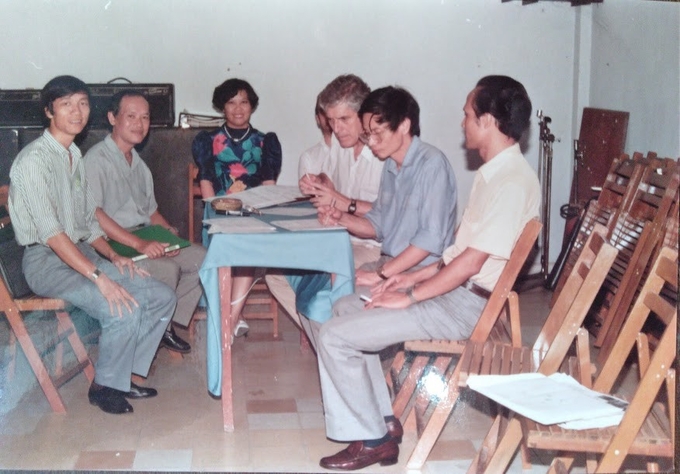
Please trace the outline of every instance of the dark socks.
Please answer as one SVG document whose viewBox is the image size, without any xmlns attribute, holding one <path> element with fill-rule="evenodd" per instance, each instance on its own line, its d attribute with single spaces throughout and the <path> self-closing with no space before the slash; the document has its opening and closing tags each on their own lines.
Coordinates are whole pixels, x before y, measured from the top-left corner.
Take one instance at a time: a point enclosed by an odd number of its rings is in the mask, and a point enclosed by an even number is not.
<svg viewBox="0 0 680 474">
<path fill-rule="evenodd" d="M 367 447 L 374 448 L 381 445 L 386 442 L 392 439 L 390 435 L 386 433 L 382 438 L 378 439 L 368 440 L 364 440 L 364 445 Z"/>
</svg>

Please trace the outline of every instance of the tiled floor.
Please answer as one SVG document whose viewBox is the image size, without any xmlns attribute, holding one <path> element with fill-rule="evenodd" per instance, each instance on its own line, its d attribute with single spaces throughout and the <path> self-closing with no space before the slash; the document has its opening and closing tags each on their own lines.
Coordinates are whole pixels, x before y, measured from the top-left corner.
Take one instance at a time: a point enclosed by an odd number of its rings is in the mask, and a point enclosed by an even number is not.
<svg viewBox="0 0 680 474">
<path fill-rule="evenodd" d="M 251 334 L 234 345 L 234 376 L 235 432 L 226 434 L 222 429 L 220 401 L 211 398 L 206 391 L 205 353 L 205 321 L 198 321 L 192 353 L 182 358 L 160 350 L 146 384 L 160 390 L 155 399 L 133 401 L 134 414 L 113 416 L 88 404 L 86 393 L 89 384 L 81 374 L 60 389 L 69 412 L 64 415 L 52 414 L 45 399 L 37 386 L 12 409 L 0 409 L 0 469 L 33 469 L 172 471 L 263 472 L 320 472 L 319 458 L 334 453 L 345 446 L 326 440 L 315 355 L 300 350 L 298 331 L 283 314 L 280 319 L 281 337 L 275 340 L 271 334 L 271 322 L 251 321 Z M 468 395 L 449 421 L 422 472 L 432 474 L 465 472 L 490 424 L 488 404 L 484 398 Z M 537 289 L 521 293 L 523 333 L 526 342 L 533 342 L 547 312 L 548 291 Z M 387 467 L 371 466 L 362 472 L 405 473 L 406 455 L 402 454 L 398 465 Z M 543 472 L 550 459 L 532 458 L 533 466 L 530 472 Z M 416 440 L 406 435 L 401 452 L 410 451 Z M 522 472 L 520 461 L 516 459 L 509 472 Z"/>
</svg>

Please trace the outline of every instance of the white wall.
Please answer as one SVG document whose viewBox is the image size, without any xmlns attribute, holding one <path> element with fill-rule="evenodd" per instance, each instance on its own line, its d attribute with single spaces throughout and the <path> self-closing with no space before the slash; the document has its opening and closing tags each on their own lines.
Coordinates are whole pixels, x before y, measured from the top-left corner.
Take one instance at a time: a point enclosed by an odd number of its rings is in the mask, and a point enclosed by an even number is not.
<svg viewBox="0 0 680 474">
<path fill-rule="evenodd" d="M 590 97 L 591 106 L 626 111 L 630 112 L 626 149 L 627 153 L 654 151 L 661 156 L 675 158 L 680 156 L 680 5 L 670 2 L 627 0 L 617 0 L 611 4 L 606 2 L 593 8 L 593 40 Z"/>
<path fill-rule="evenodd" d="M 176 84 L 176 111 L 213 114 L 210 103 L 213 88 L 228 77 L 243 77 L 251 82 L 262 99 L 252 121 L 259 129 L 276 131 L 284 148 L 284 167 L 279 183 L 294 184 L 298 154 L 319 139 L 313 120 L 314 97 L 334 76 L 351 71 L 363 77 L 372 88 L 395 83 L 410 89 L 421 105 L 422 137 L 445 151 L 457 173 L 461 206 L 467 202 L 473 174 L 463 149 L 460 124 L 465 96 L 481 76 L 492 73 L 509 74 L 525 84 L 535 107 L 552 118 L 551 130 L 558 140 L 554 146 L 551 241 L 551 258 L 556 257 L 562 242 L 563 223 L 557 209 L 568 200 L 571 181 L 572 149 L 576 119 L 589 87 L 581 72 L 589 70 L 590 41 L 591 7 L 571 7 L 569 2 L 541 2 L 523 7 L 520 1 L 482 0 L 20 0 L 0 0 L 0 88 L 40 88 L 53 76 L 70 73 L 92 84 L 123 76 L 135 82 L 167 82 Z M 538 130 L 536 117 L 524 149 L 530 162 L 538 167 Z M 607 15 L 618 22 L 620 0 L 606 0 Z M 640 8 L 650 23 L 658 8 Z M 679 57 L 675 52 L 675 75 Z"/>
</svg>

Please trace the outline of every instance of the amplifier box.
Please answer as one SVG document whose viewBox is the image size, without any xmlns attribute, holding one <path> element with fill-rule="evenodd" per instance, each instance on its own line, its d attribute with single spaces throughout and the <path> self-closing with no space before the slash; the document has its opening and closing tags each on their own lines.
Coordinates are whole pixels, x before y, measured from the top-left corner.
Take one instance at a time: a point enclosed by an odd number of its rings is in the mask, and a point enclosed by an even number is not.
<svg viewBox="0 0 680 474">
<path fill-rule="evenodd" d="M 152 127 L 172 127 L 175 121 L 174 100 L 174 84 L 88 84 L 91 94 L 89 128 L 108 128 L 109 124 L 106 113 L 111 95 L 123 90 L 136 90 L 142 93 L 147 98 L 150 107 Z M 41 128 L 45 125 L 43 121 L 44 113 L 40 104 L 40 90 L 28 89 L 21 90 L 0 90 L 0 128 Z"/>
<path fill-rule="evenodd" d="M 111 96 L 120 91 L 127 90 L 135 90 L 144 94 L 149 103 L 150 109 L 152 127 L 172 127 L 175 121 L 174 100 L 174 84 L 89 84 L 91 95 L 91 111 L 89 123 L 89 128 L 105 128 L 109 127 L 107 115 L 107 110 Z"/>
<path fill-rule="evenodd" d="M 34 90 L 26 89 L 24 90 L 0 90 L 0 127 L 5 128 L 44 127 L 43 118 L 45 116 L 40 106 L 40 100 L 41 90 Z"/>
</svg>

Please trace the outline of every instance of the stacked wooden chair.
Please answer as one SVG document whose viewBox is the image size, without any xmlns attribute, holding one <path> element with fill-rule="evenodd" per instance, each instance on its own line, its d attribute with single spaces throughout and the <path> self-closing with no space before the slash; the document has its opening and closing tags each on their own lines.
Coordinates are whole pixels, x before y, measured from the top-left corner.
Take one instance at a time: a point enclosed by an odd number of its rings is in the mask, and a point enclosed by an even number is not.
<svg viewBox="0 0 680 474">
<path fill-rule="evenodd" d="M 625 460 L 630 456 L 641 456 L 647 460 L 647 472 L 659 472 L 658 457 L 672 459 L 674 455 L 676 426 L 675 421 L 676 392 L 674 367 L 677 331 L 678 252 L 665 246 L 659 253 L 638 297 L 594 383 L 591 378 L 595 364 L 591 364 L 587 342 L 580 346 L 581 351 L 561 365 L 561 369 L 570 373 L 585 386 L 608 395 L 625 373 L 624 368 L 629 355 L 635 349 L 640 374 L 622 422 L 616 427 L 582 430 L 566 430 L 554 425 L 544 426 L 518 415 L 507 418 L 499 416 L 468 472 L 483 472 L 498 473 L 506 470 L 520 443 L 531 449 L 557 451 L 548 471 L 554 473 L 569 472 L 577 453 L 586 453 L 586 471 L 601 473 L 619 472 Z M 664 330 L 651 356 L 648 338 L 640 332 L 652 312 L 664 323 Z M 574 332 L 562 331 L 550 345 L 550 352 L 557 343 L 570 344 Z M 538 371 L 549 376 L 559 369 L 558 359 L 554 359 L 552 363 L 539 365 Z M 578 333 L 588 335 L 582 327 Z M 670 301 L 664 294 L 673 296 Z"/>
<path fill-rule="evenodd" d="M 443 374 L 449 365 L 460 356 L 469 341 L 484 341 L 489 338 L 507 341 L 512 339 L 516 345 L 521 345 L 521 336 L 519 332 L 519 321 L 513 321 L 498 316 L 502 314 L 518 314 L 514 311 L 509 313 L 503 312 L 508 303 L 517 305 L 517 296 L 511 291 L 514 283 L 534 245 L 542 227 L 538 220 L 534 219 L 526 224 L 496 285 L 469 340 L 465 341 L 409 341 L 404 344 L 404 350 L 397 353 L 387 375 L 387 381 L 394 394 L 393 407 L 395 416 L 403 419 L 411 413 L 411 420 L 415 422 L 419 436 L 419 441 L 408 463 L 409 468 L 420 468 L 424 463 L 449 416 L 453 407 L 447 410 L 447 403 L 440 403 L 439 409 L 425 421 L 429 397 L 424 392 L 420 379 L 428 365 Z M 409 420 L 406 427 L 415 425 Z M 416 404 L 416 410 L 409 410 Z M 411 358 L 407 361 L 406 352 Z"/>
<path fill-rule="evenodd" d="M 620 251 L 617 258 L 590 313 L 588 327 L 597 337 L 594 345 L 599 348 L 604 344 L 609 347 L 631 306 L 635 294 L 640 291 L 644 274 L 649 271 L 653 258 L 660 248 L 669 219 L 671 209 L 677 200 L 680 177 L 677 164 L 674 160 L 657 158 L 653 152 L 643 158 L 638 152 L 632 161 L 635 168 L 624 192 L 618 189 L 613 193 L 611 183 L 622 180 L 612 177 L 620 166 L 613 165 L 599 200 L 591 203 L 578 231 L 578 236 L 569 254 L 565 268 L 569 269 L 572 261 L 576 259 L 581 247 L 580 243 L 587 237 L 594 222 L 605 223 L 601 212 L 608 207 L 601 205 L 601 200 L 606 203 L 619 203 L 619 208 L 605 213 L 608 241 Z M 553 301 L 559 296 L 564 277 L 559 279 Z"/>
<path fill-rule="evenodd" d="M 60 299 L 41 298 L 32 294 L 23 277 L 21 266 L 23 250 L 12 238 L 0 243 L 0 312 L 4 313 L 10 328 L 10 350 L 13 354 L 11 364 L 15 364 L 16 355 L 17 340 L 51 407 L 54 412 L 63 413 L 67 410 L 57 388 L 82 371 L 91 383 L 94 378 L 94 367 L 66 309 L 66 302 Z M 54 313 L 57 324 L 56 334 L 39 350 L 34 343 L 24 322 L 23 314 L 36 311 L 45 311 Z M 63 366 L 65 342 L 69 342 L 76 359 L 75 365 L 67 370 Z M 46 354 L 54 348 L 54 368 L 51 375 L 41 355 Z M 4 186 L 0 188 L 0 208 L 7 210 L 8 187 Z M 9 214 L 5 212 L 6 217 L 0 223 L 3 229 L 10 228 Z"/>
<path fill-rule="evenodd" d="M 562 359 L 568 348 L 556 345 L 551 349 L 552 343 L 560 331 L 568 331 L 575 322 L 577 328 L 583 320 L 616 256 L 617 250 L 605 241 L 606 229 L 598 224 L 594 228 L 564 286 L 561 296 L 554 306 L 533 349 L 524 347 L 517 341 L 506 342 L 490 337 L 490 329 L 500 318 L 500 310 L 480 319 L 470 339 L 466 341 L 456 364 L 441 371 L 445 379 L 445 393 L 440 395 L 434 404 L 425 384 L 419 385 L 415 394 L 414 408 L 409 415 L 415 418 L 416 426 L 422 429 L 414 451 L 407 464 L 408 469 L 421 468 L 449 416 L 455 407 L 461 391 L 466 385 L 467 378 L 470 374 L 485 373 L 501 374 L 536 371 L 540 364 Z M 517 305 L 513 303 L 514 295 L 510 300 L 510 320 L 517 322 L 519 318 Z M 454 363 L 453 358 L 449 355 L 449 362 Z M 409 349 L 421 349 L 410 345 Z M 421 408 L 430 405 L 428 411 Z"/>
<path fill-rule="evenodd" d="M 654 210 L 659 210 L 649 225 L 649 233 L 653 235 L 644 250 L 640 254 L 644 256 L 639 259 L 634 259 L 635 265 L 628 269 L 628 273 L 633 275 L 624 295 L 619 296 L 618 304 L 610 306 L 602 318 L 594 345 L 600 348 L 598 359 L 602 363 L 609 353 L 635 297 L 640 293 L 642 286 L 662 248 L 678 249 L 678 202 L 680 194 L 677 162 L 665 159 L 663 163 L 667 169 L 662 173 L 653 175 L 659 179 L 663 173 L 671 178 L 668 185 L 665 189 L 662 198 L 650 193 L 648 198 L 657 200 L 653 205 L 647 205 L 640 203 L 639 208 L 647 207 L 647 213 L 654 214 Z M 658 195 L 663 188 L 655 187 Z M 670 211 L 664 211 L 668 207 Z"/>
</svg>

